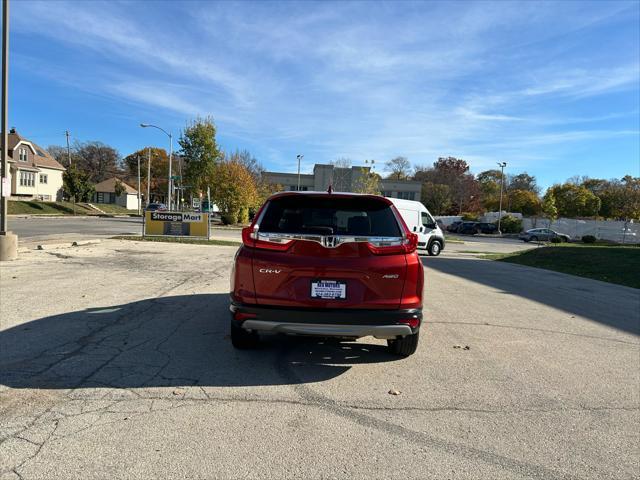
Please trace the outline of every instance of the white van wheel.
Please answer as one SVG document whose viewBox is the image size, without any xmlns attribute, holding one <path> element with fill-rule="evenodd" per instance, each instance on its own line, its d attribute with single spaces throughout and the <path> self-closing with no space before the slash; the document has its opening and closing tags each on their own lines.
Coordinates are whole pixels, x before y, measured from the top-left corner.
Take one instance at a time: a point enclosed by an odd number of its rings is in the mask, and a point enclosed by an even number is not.
<svg viewBox="0 0 640 480">
<path fill-rule="evenodd" d="M 434 241 L 429 245 L 428 250 L 429 255 L 433 256 L 437 256 L 440 254 L 441 250 L 441 244 L 438 240 Z"/>
</svg>

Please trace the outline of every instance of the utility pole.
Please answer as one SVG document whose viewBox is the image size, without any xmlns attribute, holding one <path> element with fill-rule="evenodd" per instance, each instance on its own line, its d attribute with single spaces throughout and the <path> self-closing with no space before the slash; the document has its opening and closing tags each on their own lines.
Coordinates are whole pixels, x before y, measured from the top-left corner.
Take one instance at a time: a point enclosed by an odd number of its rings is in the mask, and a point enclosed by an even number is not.
<svg viewBox="0 0 640 480">
<path fill-rule="evenodd" d="M 70 132 L 67 130 L 65 130 L 66 142 L 67 147 L 68 163 L 68 167 L 72 166 L 71 165 L 70 145 L 69 139 L 70 135 Z"/>
<path fill-rule="evenodd" d="M 170 144 L 169 163 L 169 196 L 168 203 L 169 211 L 173 210 L 172 209 L 173 189 L 172 166 L 172 151 L 173 147 L 172 142 L 172 135 L 173 134 L 169 133 Z"/>
<path fill-rule="evenodd" d="M 11 192 L 8 177 L 9 172 L 8 159 L 8 90 L 9 68 L 9 0 L 2 0 L 3 15 L 2 26 L 2 84 L 1 105 L 2 153 L 0 173 L 1 178 L 0 183 L 0 261 L 12 260 L 17 258 L 17 249 L 18 239 L 17 235 L 11 233 L 8 229 L 7 221 L 8 205 L 8 198 Z"/>
<path fill-rule="evenodd" d="M 146 205 L 148 208 L 150 201 L 150 194 L 151 172 L 151 147 L 148 147 L 148 161 L 147 182 L 147 192 Z"/>
<path fill-rule="evenodd" d="M 501 229 L 501 223 L 502 205 L 502 201 L 504 182 L 504 169 L 507 165 L 506 162 L 501 162 L 497 164 L 499 165 L 501 169 L 501 184 L 500 191 L 499 210 L 498 229 L 497 233 L 500 235 L 502 234 Z"/>
<path fill-rule="evenodd" d="M 297 191 L 300 191 L 300 170 L 301 160 L 303 157 L 303 155 L 298 154 L 297 157 L 298 163 L 297 182 Z"/>
</svg>

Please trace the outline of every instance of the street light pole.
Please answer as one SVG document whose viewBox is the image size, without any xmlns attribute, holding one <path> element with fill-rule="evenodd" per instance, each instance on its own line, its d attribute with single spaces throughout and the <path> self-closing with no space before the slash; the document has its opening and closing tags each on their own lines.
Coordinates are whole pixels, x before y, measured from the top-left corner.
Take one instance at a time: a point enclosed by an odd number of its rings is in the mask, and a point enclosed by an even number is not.
<svg viewBox="0 0 640 480">
<path fill-rule="evenodd" d="M 148 147 L 148 156 L 147 187 L 147 192 L 146 205 L 148 208 L 150 201 L 150 194 L 151 172 L 151 147 Z"/>
<path fill-rule="evenodd" d="M 303 157 L 303 155 L 298 154 L 297 157 L 298 163 L 297 182 L 297 191 L 300 191 L 300 170 L 301 160 Z"/>
<path fill-rule="evenodd" d="M 173 147 L 172 140 L 172 134 L 161 128 L 155 125 L 142 123 L 139 125 L 143 128 L 147 128 L 150 127 L 155 128 L 161 131 L 166 134 L 169 138 L 170 143 L 169 160 L 169 168 L 168 191 L 168 208 L 170 212 L 172 208 L 173 181 L 172 176 L 172 151 Z"/>
<path fill-rule="evenodd" d="M 501 229 L 501 225 L 502 203 L 503 190 L 504 182 L 504 169 L 507 165 L 506 162 L 501 162 L 497 164 L 499 165 L 501 169 L 501 184 L 500 191 L 499 210 L 498 229 L 497 233 L 500 235 L 502 234 Z"/>
</svg>

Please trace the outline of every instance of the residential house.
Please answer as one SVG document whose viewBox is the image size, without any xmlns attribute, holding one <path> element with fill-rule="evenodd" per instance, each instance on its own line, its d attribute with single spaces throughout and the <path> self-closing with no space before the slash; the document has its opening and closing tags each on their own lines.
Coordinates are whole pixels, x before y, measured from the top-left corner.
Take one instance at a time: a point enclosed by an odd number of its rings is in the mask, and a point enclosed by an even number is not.
<svg viewBox="0 0 640 480">
<path fill-rule="evenodd" d="M 31 200 L 54 201 L 62 199 L 63 175 L 65 168 L 52 157 L 47 151 L 28 139 L 21 137 L 13 127 L 8 133 L 8 144 L 9 182 L 11 186 L 11 200 Z"/>
<path fill-rule="evenodd" d="M 138 206 L 138 194 L 137 190 L 127 184 L 116 178 L 112 177 L 101 182 L 95 185 L 95 192 L 92 201 L 99 208 L 100 204 L 116 204 L 131 210 L 137 210 Z M 116 187 L 117 182 L 121 183 L 124 189 L 123 193 L 119 195 L 116 195 Z"/>
</svg>

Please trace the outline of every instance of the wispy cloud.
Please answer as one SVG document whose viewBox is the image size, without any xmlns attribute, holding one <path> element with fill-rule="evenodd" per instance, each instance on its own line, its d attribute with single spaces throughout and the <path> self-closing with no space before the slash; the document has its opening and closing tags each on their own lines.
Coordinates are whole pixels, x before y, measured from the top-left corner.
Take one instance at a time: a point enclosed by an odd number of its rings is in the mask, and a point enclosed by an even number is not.
<svg viewBox="0 0 640 480">
<path fill-rule="evenodd" d="M 39 67 L 34 73 L 98 95 L 104 95 L 136 108 L 190 117 L 210 114 L 217 120 L 221 134 L 260 150 L 273 165 L 287 164 L 292 151 L 304 151 L 308 165 L 345 155 L 357 160 L 405 155 L 417 163 L 429 163 L 441 154 L 461 155 L 476 159 L 479 165 L 489 162 L 491 148 L 498 157 L 507 155 L 522 162 L 539 162 L 553 154 L 554 148 L 582 142 L 632 139 L 638 114 L 615 95 L 637 100 L 640 75 L 637 20 L 639 8 L 635 2 L 577 3 L 492 2 L 418 3 L 205 2 L 185 4 L 164 2 L 121 3 L 117 2 L 20 2 L 15 6 L 15 33 L 62 47 L 68 56 L 62 62 L 33 51 L 27 53 Z M 591 37 L 607 27 L 609 46 L 606 51 Z M 591 107 L 604 97 L 617 99 L 604 109 Z"/>
</svg>

